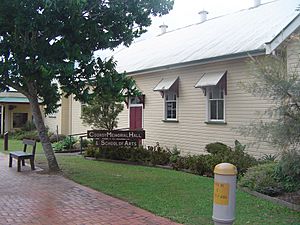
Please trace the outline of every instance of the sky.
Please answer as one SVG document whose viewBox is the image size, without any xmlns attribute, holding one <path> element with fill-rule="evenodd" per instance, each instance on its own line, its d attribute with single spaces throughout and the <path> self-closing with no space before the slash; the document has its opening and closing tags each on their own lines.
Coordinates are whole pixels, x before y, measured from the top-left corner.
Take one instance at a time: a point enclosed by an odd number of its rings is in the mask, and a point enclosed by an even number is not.
<svg viewBox="0 0 300 225">
<path fill-rule="evenodd" d="M 160 34 L 160 30 L 159 26 L 163 24 L 168 25 L 168 30 L 173 30 L 177 28 L 183 27 L 187 25 L 194 24 L 200 22 L 200 17 L 197 13 L 203 10 L 207 11 L 209 13 L 207 17 L 208 19 L 228 14 L 233 12 L 252 7 L 254 0 L 175 0 L 174 6 L 172 11 L 168 14 L 161 17 L 157 17 L 153 18 L 152 24 L 149 30 L 145 36 L 154 36 Z M 261 4 L 272 1 L 270 0 L 261 0 Z"/>
</svg>

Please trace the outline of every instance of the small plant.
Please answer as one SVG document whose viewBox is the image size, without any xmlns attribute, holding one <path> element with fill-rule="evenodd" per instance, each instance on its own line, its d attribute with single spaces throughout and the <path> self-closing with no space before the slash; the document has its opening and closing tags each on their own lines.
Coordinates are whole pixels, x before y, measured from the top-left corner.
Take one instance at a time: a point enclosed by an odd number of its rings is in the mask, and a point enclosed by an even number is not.
<svg viewBox="0 0 300 225">
<path fill-rule="evenodd" d="M 275 162 L 278 156 L 277 154 L 265 154 L 260 158 L 258 159 L 259 163 L 262 163 Z"/>
<path fill-rule="evenodd" d="M 55 151 L 61 152 L 60 151 L 71 149 L 76 142 L 76 139 L 72 137 L 70 138 L 71 137 L 67 137 L 62 140 L 53 144 L 53 149 L 54 147 Z"/>
<path fill-rule="evenodd" d="M 281 158 L 276 169 L 276 178 L 282 182 L 284 187 L 287 192 L 291 192 L 293 191 L 300 190 L 300 153 L 293 149 L 284 152 L 281 154 Z"/>
<path fill-rule="evenodd" d="M 36 130 L 36 127 L 33 121 L 27 121 L 23 127 L 20 129 L 23 131 L 31 131 Z"/>
<path fill-rule="evenodd" d="M 62 140 L 66 138 L 66 135 L 60 134 L 56 135 L 58 134 L 51 134 L 49 137 L 51 143 L 57 142 Z"/>
<path fill-rule="evenodd" d="M 85 151 L 84 156 L 87 157 L 95 157 L 95 152 L 96 154 L 97 148 L 94 146 L 89 146 Z"/>
</svg>

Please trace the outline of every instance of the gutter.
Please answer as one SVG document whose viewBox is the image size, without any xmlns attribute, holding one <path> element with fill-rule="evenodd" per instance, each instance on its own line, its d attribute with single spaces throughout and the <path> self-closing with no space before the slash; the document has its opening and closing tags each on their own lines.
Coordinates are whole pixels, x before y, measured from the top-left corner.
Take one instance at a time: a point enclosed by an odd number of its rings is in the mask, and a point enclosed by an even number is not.
<svg viewBox="0 0 300 225">
<path fill-rule="evenodd" d="M 220 56 L 209 58 L 191 61 L 187 62 L 171 64 L 169 65 L 140 70 L 125 73 L 129 76 L 133 76 L 145 74 L 155 72 L 168 71 L 166 70 L 182 68 L 199 65 L 224 61 L 227 61 L 236 59 L 247 58 L 250 56 L 256 56 L 265 55 L 266 53 L 266 49 L 257 49 L 259 50 L 255 50 L 244 52 Z"/>
</svg>

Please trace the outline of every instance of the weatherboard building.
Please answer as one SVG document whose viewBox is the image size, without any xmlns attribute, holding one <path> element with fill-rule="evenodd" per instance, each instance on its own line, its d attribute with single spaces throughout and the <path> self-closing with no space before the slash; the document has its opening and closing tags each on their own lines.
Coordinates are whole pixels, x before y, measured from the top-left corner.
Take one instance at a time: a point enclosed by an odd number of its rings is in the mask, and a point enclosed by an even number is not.
<svg viewBox="0 0 300 225">
<path fill-rule="evenodd" d="M 206 144 L 219 141 L 232 146 L 236 139 L 245 144 L 251 142 L 251 138 L 242 137 L 233 129 L 254 120 L 262 119 L 258 112 L 263 112 L 271 105 L 270 101 L 254 97 L 241 88 L 240 83 L 249 80 L 249 68 L 248 63 L 249 57 L 261 57 L 271 54 L 275 55 L 282 50 L 286 50 L 288 67 L 298 66 L 300 59 L 300 44 L 299 33 L 300 19 L 297 0 L 278 0 L 216 18 L 210 19 L 203 15 L 200 23 L 195 24 L 171 31 L 163 30 L 162 34 L 136 43 L 113 54 L 117 63 L 118 72 L 126 72 L 135 79 L 137 86 L 144 96 L 130 98 L 119 118 L 119 127 L 135 130 L 143 128 L 146 132 L 146 139 L 142 141 L 144 145 L 155 145 L 158 141 L 160 145 L 171 148 L 176 145 L 182 152 L 194 154 L 203 153 Z M 44 119 L 46 123 L 53 131 L 58 127 L 60 133 L 69 134 L 85 132 L 91 128 L 83 126 L 81 119 L 81 104 L 75 100 L 71 97 L 62 99 L 62 106 L 58 112 Z M 259 148 L 248 145 L 247 151 L 253 155 L 259 156 L 276 152 L 271 146 L 261 143 Z"/>
</svg>

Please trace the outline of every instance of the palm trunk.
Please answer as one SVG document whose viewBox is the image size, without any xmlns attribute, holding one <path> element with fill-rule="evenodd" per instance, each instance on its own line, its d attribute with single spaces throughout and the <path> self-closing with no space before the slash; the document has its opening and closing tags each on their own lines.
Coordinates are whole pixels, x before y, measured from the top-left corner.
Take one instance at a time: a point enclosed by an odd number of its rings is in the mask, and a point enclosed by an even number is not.
<svg viewBox="0 0 300 225">
<path fill-rule="evenodd" d="M 48 162 L 49 172 L 57 172 L 60 170 L 55 156 L 54 153 L 50 140 L 47 133 L 47 130 L 44 123 L 41 111 L 39 105 L 37 97 L 29 96 L 28 97 L 29 101 L 32 109 L 34 121 L 35 124 L 40 138 L 46 158 Z"/>
</svg>

